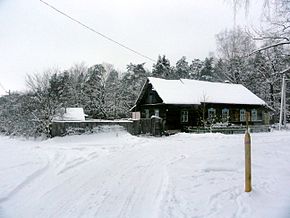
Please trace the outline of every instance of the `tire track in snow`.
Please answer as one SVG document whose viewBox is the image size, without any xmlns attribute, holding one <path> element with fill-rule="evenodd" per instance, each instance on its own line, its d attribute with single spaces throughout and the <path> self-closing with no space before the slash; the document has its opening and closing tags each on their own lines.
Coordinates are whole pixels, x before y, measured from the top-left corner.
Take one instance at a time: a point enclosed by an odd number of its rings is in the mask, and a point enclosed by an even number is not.
<svg viewBox="0 0 290 218">
<path fill-rule="evenodd" d="M 69 157 L 69 150 L 65 149 L 62 149 L 65 151 L 56 151 L 54 155 L 53 153 L 52 159 L 50 162 L 52 163 L 52 167 L 53 167 L 59 171 L 55 173 L 58 175 L 60 175 L 66 172 L 74 169 L 81 166 L 83 164 L 99 157 L 101 155 L 97 152 L 99 151 L 94 149 L 88 153 L 83 154 L 82 151 L 86 151 L 86 148 L 81 149 L 77 148 L 78 149 L 72 148 L 72 150 L 77 150 L 81 152 L 77 154 L 74 154 L 77 156 L 73 158 Z"/>
<path fill-rule="evenodd" d="M 144 194 L 142 187 L 144 187 L 146 181 L 142 178 L 146 177 L 146 172 L 152 165 L 152 163 L 144 162 L 139 162 L 139 160 L 133 161 L 133 166 L 131 160 L 123 160 L 123 157 L 119 157 L 110 164 L 116 165 L 117 162 L 119 165 L 118 169 L 110 167 L 112 171 L 112 181 L 103 181 L 102 186 L 106 191 L 104 197 L 101 202 L 98 202 L 98 208 L 95 212 L 94 216 L 99 217 L 105 211 L 106 211 L 111 202 L 118 199 L 119 204 L 115 205 L 116 217 L 128 217 L 128 216 L 136 204 Z M 150 155 L 143 155 L 144 159 L 150 158 Z"/>
<path fill-rule="evenodd" d="M 25 166 L 33 164 L 35 162 L 27 162 L 25 163 L 16 165 L 7 167 L 5 168 L 0 168 L 0 171 L 4 171 L 13 169 Z"/>
<path fill-rule="evenodd" d="M 5 217 L 3 213 L 2 207 L 0 205 L 0 218 L 5 218 Z"/>
<path fill-rule="evenodd" d="M 141 148 L 130 152 L 133 155 L 119 155 L 111 161 L 108 167 L 112 170 L 112 176 L 109 182 L 107 177 L 99 189 L 103 189 L 106 195 L 101 195 L 101 199 L 98 199 L 96 203 L 98 205 L 96 211 L 95 209 L 94 217 L 101 217 L 112 207 L 112 203 L 119 202 L 113 206 L 115 211 L 110 213 L 112 217 L 131 217 L 136 211 L 141 214 L 141 217 L 159 217 L 161 204 L 168 185 L 168 176 L 166 170 L 167 165 L 172 161 L 172 156 L 163 159 L 162 155 L 154 155 L 145 151 Z M 146 211 L 146 205 L 151 209 L 151 211 Z M 119 166 L 117 167 L 111 167 L 111 165 Z M 151 216 L 143 216 L 146 214 Z M 129 159 L 125 157 L 130 157 Z"/>
<path fill-rule="evenodd" d="M 173 191 L 168 188 L 170 183 L 167 168 L 187 158 L 182 150 L 181 153 L 173 147 L 166 146 L 159 140 L 152 139 L 153 143 L 149 146 L 135 146 L 125 150 L 116 150 L 100 158 L 89 160 L 88 164 L 73 166 L 73 158 L 81 156 L 88 158 L 87 152 L 77 155 L 68 149 L 58 155 L 54 155 L 59 163 L 58 167 L 53 166 L 57 163 L 52 163 L 52 167 L 51 172 L 59 170 L 71 161 L 71 169 L 77 167 L 77 170 L 69 173 L 73 177 L 71 179 L 63 180 L 67 175 L 59 178 L 58 182 L 49 193 L 45 193 L 38 196 L 42 202 L 52 199 L 56 199 L 49 207 L 42 212 L 40 209 L 31 209 L 32 214 L 47 214 L 47 212 L 54 217 L 63 217 L 87 215 L 89 210 L 91 210 L 90 214 L 95 217 L 124 217 L 133 217 L 134 214 L 140 214 L 140 217 L 160 217 L 165 199 L 165 193 Z M 176 201 L 180 201 L 178 194 L 174 192 L 174 197 Z M 27 192 L 36 188 L 36 186 L 25 190 Z M 179 215 L 184 212 L 181 206 Z M 73 193 L 68 187 L 73 187 Z M 83 178 L 80 182 L 77 178 Z M 93 191 L 96 195 L 92 196 Z M 64 193 L 60 196 L 58 193 Z M 79 203 L 80 200 L 85 203 Z M 52 157 L 51 161 L 55 160 Z"/>
<path fill-rule="evenodd" d="M 66 172 L 74 169 L 90 161 L 99 157 L 99 154 L 96 152 L 92 152 L 88 154 L 87 153 L 86 157 L 82 157 L 82 156 L 76 158 L 70 161 L 66 162 L 64 161 L 64 157 L 62 163 L 65 163 L 65 166 L 56 174 L 59 175 L 60 175 Z M 60 166 L 60 163 L 57 165 Z"/>
<path fill-rule="evenodd" d="M 9 200 L 18 193 L 24 188 L 31 183 L 40 176 L 45 173 L 45 172 L 49 167 L 49 161 L 47 161 L 44 167 L 41 168 L 35 171 L 24 179 L 20 184 L 19 184 L 11 191 L 4 197 L 2 198 L 0 198 L 0 202 L 1 204 Z"/>
<path fill-rule="evenodd" d="M 231 205 L 232 211 L 228 211 L 231 213 L 226 215 L 228 216 L 226 217 L 239 218 L 237 217 L 242 217 L 240 212 L 238 211 L 241 211 L 242 206 L 238 200 L 241 195 L 241 192 L 239 188 L 235 186 L 235 187 L 223 189 L 219 189 L 222 191 L 215 192 L 217 193 L 211 195 L 208 202 L 208 208 L 209 206 L 208 213 L 204 216 L 209 217 L 222 217 L 220 213 L 222 213 L 224 209 L 225 208 L 229 205 Z"/>
<path fill-rule="evenodd" d="M 245 205 L 248 205 L 244 203 L 241 198 L 242 198 L 242 196 L 240 193 L 236 198 L 235 200 L 237 205 L 237 208 L 233 216 L 233 218 L 241 217 L 245 217 L 249 216 L 247 214 L 249 213 L 250 209 Z"/>
<path fill-rule="evenodd" d="M 187 159 L 189 156 L 185 154 L 182 152 L 179 154 L 174 154 L 174 152 L 173 151 L 174 156 L 169 159 L 165 165 L 166 171 L 166 175 L 165 180 L 166 188 L 163 188 L 162 200 L 160 202 L 159 213 L 159 217 L 174 217 L 172 218 L 179 217 L 187 217 L 186 213 L 182 210 L 181 203 L 178 199 L 175 188 L 172 182 L 170 184 L 168 169 L 169 171 L 169 168 Z M 165 203 L 163 206 L 161 202 Z"/>
<path fill-rule="evenodd" d="M 88 160 L 85 159 L 81 157 L 79 158 L 77 158 L 71 161 L 66 163 L 65 167 L 56 174 L 59 175 L 60 175 L 66 172 L 67 171 L 71 170 L 87 162 Z"/>
</svg>

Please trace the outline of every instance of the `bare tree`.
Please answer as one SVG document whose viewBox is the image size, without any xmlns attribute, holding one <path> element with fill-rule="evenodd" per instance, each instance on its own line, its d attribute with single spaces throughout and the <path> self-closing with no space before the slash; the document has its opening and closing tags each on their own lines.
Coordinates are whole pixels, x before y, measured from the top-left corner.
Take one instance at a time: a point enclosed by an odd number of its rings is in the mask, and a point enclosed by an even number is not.
<svg viewBox="0 0 290 218">
<path fill-rule="evenodd" d="M 238 27 L 232 30 L 226 30 L 216 35 L 217 47 L 218 54 L 223 64 L 219 66 L 222 67 L 221 72 L 226 79 L 233 83 L 243 83 L 243 78 L 247 72 L 248 60 L 244 57 L 255 49 L 255 44 L 251 37 L 244 31 Z"/>
<path fill-rule="evenodd" d="M 54 73 L 59 73 L 59 69 L 51 69 L 46 71 L 42 74 L 27 75 L 26 82 L 31 97 L 33 96 L 34 101 L 37 108 L 30 112 L 33 116 L 33 121 L 39 124 L 40 131 L 48 135 L 49 133 L 49 126 L 53 118 L 56 113 L 56 111 L 63 106 L 57 102 L 53 99 L 51 95 L 50 82 L 51 75 Z"/>
<path fill-rule="evenodd" d="M 70 107 L 71 106 L 78 107 L 84 107 L 85 103 L 86 100 L 84 91 L 85 83 L 87 79 L 88 75 L 87 76 L 88 67 L 83 63 L 79 63 L 81 64 L 76 64 L 71 67 L 68 71 L 69 72 L 70 80 L 69 82 L 72 99 L 70 99 L 71 103 Z"/>
<path fill-rule="evenodd" d="M 273 0 L 275 1 L 268 0 L 264 0 L 263 9 L 261 13 L 263 16 L 263 24 L 260 30 L 255 29 L 251 33 L 255 40 L 260 40 L 270 42 L 265 46 L 263 46 L 250 53 L 250 55 L 261 51 L 267 50 L 267 49 L 279 46 L 290 46 L 290 0 Z M 234 18 L 236 13 L 240 8 L 240 6 L 244 6 L 244 7 L 247 12 L 250 8 L 250 0 L 232 0 L 234 7 Z"/>
</svg>

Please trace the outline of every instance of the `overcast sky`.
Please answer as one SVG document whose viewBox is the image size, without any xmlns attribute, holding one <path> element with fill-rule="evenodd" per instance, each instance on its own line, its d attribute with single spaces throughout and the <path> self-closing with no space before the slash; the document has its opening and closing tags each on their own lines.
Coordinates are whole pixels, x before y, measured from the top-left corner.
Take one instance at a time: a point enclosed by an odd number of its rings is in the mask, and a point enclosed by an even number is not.
<svg viewBox="0 0 290 218">
<path fill-rule="evenodd" d="M 232 28 L 234 23 L 232 5 L 226 0 L 100 0 L 96 1 L 90 0 L 44 0 L 98 31 L 129 47 L 138 51 L 154 59 L 164 54 L 170 59 L 172 65 L 184 55 L 189 60 L 196 58 L 203 59 L 216 49 L 215 42 L 215 35 L 226 29 Z M 125 70 L 128 63 L 141 63 L 146 62 L 146 67 L 151 69 L 153 63 L 148 60 L 128 51 L 74 23 L 67 18 L 57 13 L 38 0 L 0 0 L 0 83 L 8 90 L 25 90 L 25 75 L 35 73 L 40 73 L 49 68 L 57 67 L 63 70 L 68 68 L 74 64 L 83 62 L 88 66 L 105 62 L 113 64 L 118 70 Z M 246 18 L 243 11 L 239 12 L 236 24 L 249 26 L 257 24 L 258 17 L 256 11 L 258 6 L 251 5 L 250 15 Z M 0 86 L 0 95 L 4 92 Z"/>
</svg>

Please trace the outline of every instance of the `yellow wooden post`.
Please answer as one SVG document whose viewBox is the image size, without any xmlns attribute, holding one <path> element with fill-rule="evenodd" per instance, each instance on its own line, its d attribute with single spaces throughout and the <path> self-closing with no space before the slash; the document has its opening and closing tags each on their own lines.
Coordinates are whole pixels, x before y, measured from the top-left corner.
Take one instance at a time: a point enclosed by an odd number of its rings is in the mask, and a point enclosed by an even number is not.
<svg viewBox="0 0 290 218">
<path fill-rule="evenodd" d="M 248 127 L 248 121 L 249 115 L 250 114 L 246 113 L 246 130 L 244 139 L 245 149 L 245 192 L 251 192 L 252 188 L 251 181 L 251 138 Z"/>
</svg>

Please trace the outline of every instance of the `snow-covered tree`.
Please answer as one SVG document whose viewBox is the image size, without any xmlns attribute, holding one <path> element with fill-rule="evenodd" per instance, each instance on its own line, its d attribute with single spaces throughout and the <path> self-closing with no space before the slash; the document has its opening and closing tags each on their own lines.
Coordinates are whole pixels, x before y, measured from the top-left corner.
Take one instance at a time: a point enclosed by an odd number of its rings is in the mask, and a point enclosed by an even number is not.
<svg viewBox="0 0 290 218">
<path fill-rule="evenodd" d="M 144 67 L 144 63 L 140 64 L 132 64 L 132 63 L 127 66 L 127 71 L 123 76 L 120 83 L 121 96 L 121 103 L 120 107 L 123 112 L 122 116 L 128 116 L 129 109 L 133 106 L 145 82 L 147 77 L 151 75 L 150 74 Z"/>
<path fill-rule="evenodd" d="M 120 95 L 120 83 L 119 74 L 115 69 L 111 68 L 107 68 L 105 69 L 109 71 L 107 77 L 105 86 L 106 88 L 105 99 L 106 111 L 108 118 L 119 118 L 119 114 L 121 113 L 120 106 L 121 102 L 120 101 L 121 96 Z"/>
<path fill-rule="evenodd" d="M 203 66 L 200 72 L 200 76 L 199 80 L 210 81 L 214 81 L 214 73 L 213 58 L 205 58 L 204 63 L 203 61 Z"/>
<path fill-rule="evenodd" d="M 261 10 L 261 14 L 263 18 L 262 23 L 260 29 L 256 29 L 253 31 L 249 31 L 252 33 L 254 40 L 260 40 L 264 42 L 271 42 L 266 45 L 265 44 L 254 51 L 253 53 L 266 50 L 270 48 L 277 47 L 281 47 L 280 46 L 289 48 L 290 44 L 290 5 L 289 0 L 264 0 L 263 10 Z M 246 12 L 250 10 L 250 2 L 255 2 L 250 0 L 232 0 L 234 7 L 234 19 L 237 12 L 241 7 L 239 6 L 244 6 Z"/>
<path fill-rule="evenodd" d="M 244 78 L 247 77 L 248 69 L 247 70 L 248 62 L 247 55 L 252 52 L 255 48 L 255 44 L 251 37 L 245 32 L 240 28 L 238 27 L 234 29 L 229 31 L 226 30 L 216 35 L 217 43 L 217 50 L 220 58 L 223 62 L 224 66 L 223 69 L 223 73 L 227 80 L 233 83 L 243 83 Z"/>
<path fill-rule="evenodd" d="M 184 55 L 181 59 L 176 62 L 176 67 L 175 65 L 173 76 L 172 78 L 175 79 L 179 79 L 183 78 L 184 79 L 189 78 L 190 74 L 190 67 L 187 61 L 185 56 Z"/>
<path fill-rule="evenodd" d="M 51 75 L 55 75 L 57 79 L 57 75 L 60 70 L 55 69 L 53 70 L 49 70 L 41 74 L 36 74 L 28 76 L 26 81 L 29 89 L 28 93 L 36 104 L 34 111 L 31 111 L 34 117 L 33 120 L 38 123 L 38 127 L 43 134 L 49 135 L 49 126 L 54 116 L 62 106 L 60 103 L 58 95 L 54 89 L 55 87 L 52 88 L 50 79 Z M 59 93 L 62 92 L 58 89 Z M 29 119 L 26 120 L 29 122 Z"/>
<path fill-rule="evenodd" d="M 100 64 L 98 64 L 93 66 L 88 69 L 88 78 L 85 84 L 84 90 L 85 88 L 86 99 L 85 112 L 89 115 L 94 118 L 106 118 L 107 116 L 105 108 L 105 91 L 106 73 L 105 68 Z"/>
<path fill-rule="evenodd" d="M 252 75 L 248 79 L 249 88 L 265 100 L 270 106 L 279 111 L 281 90 L 282 75 L 280 73 L 290 62 L 289 58 L 284 55 L 284 51 L 283 47 L 272 47 L 262 52 L 256 53 L 251 60 L 252 60 Z"/>
<path fill-rule="evenodd" d="M 80 64 L 76 64 L 74 65 L 68 70 L 70 74 L 70 78 L 71 96 L 72 94 L 71 102 L 71 106 L 74 107 L 84 107 L 86 103 L 86 98 L 84 90 L 86 79 L 87 81 L 87 72 L 88 70 L 86 66 L 82 63 Z"/>
<path fill-rule="evenodd" d="M 172 67 L 171 69 L 169 58 L 168 60 L 164 54 L 162 57 L 159 54 L 158 59 L 156 64 L 153 64 L 152 75 L 152 76 L 160 78 L 170 79 L 174 77 L 172 74 Z"/>
<path fill-rule="evenodd" d="M 200 77 L 202 68 L 203 68 L 203 61 L 202 61 L 199 59 L 195 59 L 191 62 L 190 67 L 190 79 L 197 79 L 197 81 Z"/>
</svg>

